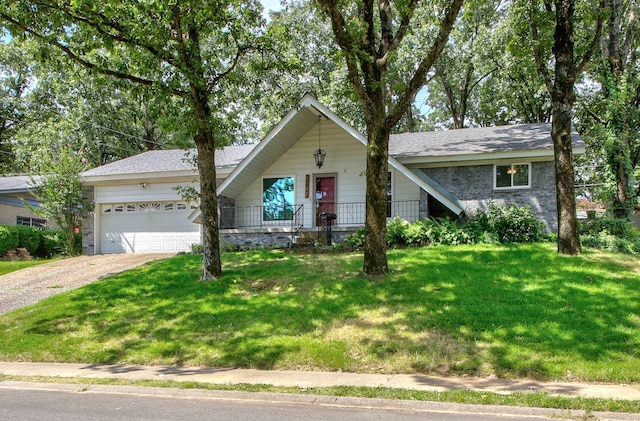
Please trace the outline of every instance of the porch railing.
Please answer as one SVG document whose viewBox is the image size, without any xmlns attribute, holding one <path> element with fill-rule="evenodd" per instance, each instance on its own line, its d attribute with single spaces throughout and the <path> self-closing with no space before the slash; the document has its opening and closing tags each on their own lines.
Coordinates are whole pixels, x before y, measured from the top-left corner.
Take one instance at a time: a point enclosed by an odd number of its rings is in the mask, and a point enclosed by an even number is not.
<svg viewBox="0 0 640 421">
<path fill-rule="evenodd" d="M 320 207 L 314 207 L 311 216 L 305 220 L 305 210 L 303 205 L 289 205 L 284 207 L 262 206 L 220 206 L 220 229 L 249 228 L 267 228 L 271 227 L 290 228 L 292 233 L 305 228 L 314 228 L 322 224 L 318 215 L 324 212 L 336 214 L 336 219 L 332 222 L 332 226 L 356 226 L 365 224 L 366 206 L 365 202 L 352 202 L 350 203 L 334 203 L 324 204 Z M 387 203 L 387 216 L 391 218 L 397 216 L 412 222 L 421 218 L 419 200 L 410 201 L 392 201 Z"/>
</svg>

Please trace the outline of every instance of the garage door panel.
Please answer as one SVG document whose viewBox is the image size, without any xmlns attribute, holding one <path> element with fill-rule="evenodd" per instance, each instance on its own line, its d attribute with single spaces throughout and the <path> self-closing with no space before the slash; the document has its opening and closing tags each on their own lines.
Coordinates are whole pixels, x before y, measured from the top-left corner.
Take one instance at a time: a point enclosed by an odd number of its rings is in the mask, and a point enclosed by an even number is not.
<svg viewBox="0 0 640 421">
<path fill-rule="evenodd" d="M 150 204 L 126 204 L 123 209 L 135 209 L 136 211 L 126 212 L 114 211 L 118 209 L 122 209 L 123 205 L 103 205 L 100 222 L 101 228 L 101 233 L 100 253 L 175 253 L 181 251 L 190 251 L 192 243 L 200 243 L 200 227 L 187 219 L 192 210 L 188 207 L 183 207 L 179 210 L 176 202 L 171 206 L 166 201 L 159 207 L 150 210 Z M 137 211 L 142 208 L 146 211 Z"/>
</svg>

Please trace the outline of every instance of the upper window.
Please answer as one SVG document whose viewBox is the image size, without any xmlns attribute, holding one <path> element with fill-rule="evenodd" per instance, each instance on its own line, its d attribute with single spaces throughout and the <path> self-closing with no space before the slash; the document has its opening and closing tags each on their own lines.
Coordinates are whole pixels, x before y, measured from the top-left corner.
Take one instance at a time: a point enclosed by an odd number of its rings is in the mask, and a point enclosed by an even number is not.
<svg viewBox="0 0 640 421">
<path fill-rule="evenodd" d="M 263 178 L 263 221 L 292 220 L 294 211 L 294 177 L 282 177 L 278 178 Z"/>
<path fill-rule="evenodd" d="M 530 164 L 526 163 L 516 163 L 518 164 L 502 165 L 494 165 L 494 189 L 508 189 L 529 188 L 531 183 L 530 174 Z"/>
</svg>

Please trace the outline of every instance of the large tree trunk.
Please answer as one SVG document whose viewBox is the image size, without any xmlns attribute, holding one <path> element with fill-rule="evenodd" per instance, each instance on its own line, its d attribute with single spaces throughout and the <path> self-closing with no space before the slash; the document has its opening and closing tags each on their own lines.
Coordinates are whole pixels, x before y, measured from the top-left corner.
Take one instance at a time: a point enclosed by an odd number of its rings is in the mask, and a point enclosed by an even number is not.
<svg viewBox="0 0 640 421">
<path fill-rule="evenodd" d="M 200 204 L 203 234 L 203 280 L 219 278 L 222 274 L 219 233 L 215 157 L 215 144 L 213 130 L 211 126 L 211 111 L 207 99 L 206 92 L 193 87 L 192 92 L 192 101 L 197 127 L 195 135 L 195 140 L 198 154 L 197 161 L 200 184 Z"/>
<path fill-rule="evenodd" d="M 366 211 L 365 232 L 366 238 L 364 250 L 364 263 L 363 270 L 364 274 L 376 276 L 388 274 L 386 232 L 387 214 L 386 216 L 387 202 L 388 157 L 389 131 L 384 128 L 377 128 L 367 129 L 368 142 L 366 164 Z"/>
<path fill-rule="evenodd" d="M 571 132 L 572 106 L 575 98 L 574 87 L 576 72 L 574 61 L 573 26 L 573 0 L 556 0 L 556 31 L 554 37 L 553 52 L 556 60 L 555 69 L 555 79 L 552 91 L 552 137 L 554 146 L 557 206 L 558 220 L 558 252 L 563 254 L 574 255 L 581 253 L 581 248 L 577 226 L 572 145 Z"/>
</svg>

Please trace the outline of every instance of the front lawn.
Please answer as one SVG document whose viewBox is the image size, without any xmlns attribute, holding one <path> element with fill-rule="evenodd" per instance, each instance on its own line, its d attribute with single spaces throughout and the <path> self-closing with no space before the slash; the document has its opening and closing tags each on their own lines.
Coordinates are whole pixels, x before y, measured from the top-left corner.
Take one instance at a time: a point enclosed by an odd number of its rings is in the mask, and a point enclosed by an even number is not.
<svg viewBox="0 0 640 421">
<path fill-rule="evenodd" d="M 163 364 L 305 370 L 336 370 L 360 372 L 460 374 L 623 382 L 640 382 L 640 262 L 627 256 L 589 251 L 579 258 L 556 255 L 554 244 L 484 245 L 400 249 L 388 252 L 392 273 L 382 280 L 361 277 L 362 254 L 297 254 L 284 251 L 259 251 L 224 254 L 225 277 L 215 282 L 199 282 L 201 256 L 185 255 L 154 263 L 51 298 L 36 305 L 0 317 L 0 359 L 12 360 L 130 364 Z"/>
<path fill-rule="evenodd" d="M 38 259 L 40 260 L 16 261 L 0 261 L 0 276 L 4 275 L 11 272 L 34 266 L 45 263 L 53 261 L 49 259 Z"/>
</svg>

